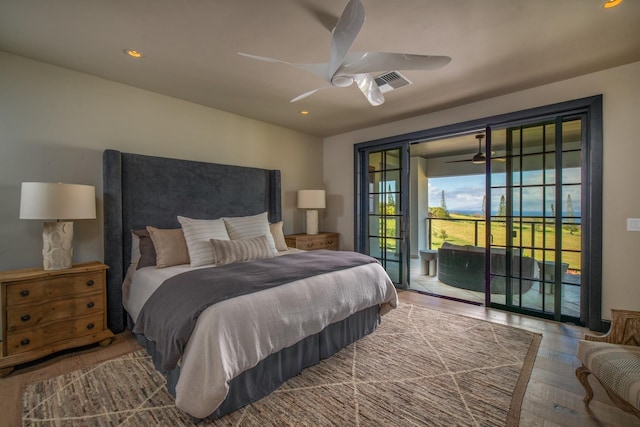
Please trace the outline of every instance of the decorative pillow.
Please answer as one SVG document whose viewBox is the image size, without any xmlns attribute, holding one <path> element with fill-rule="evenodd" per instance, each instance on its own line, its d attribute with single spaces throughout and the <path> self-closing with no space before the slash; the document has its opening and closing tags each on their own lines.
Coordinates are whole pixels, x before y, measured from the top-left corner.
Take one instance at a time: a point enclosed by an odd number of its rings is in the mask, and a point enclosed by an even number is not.
<svg viewBox="0 0 640 427">
<path fill-rule="evenodd" d="M 211 239 L 210 242 L 214 256 L 214 264 L 219 265 L 223 265 L 241 261 L 246 261 L 256 259 L 270 258 L 274 256 L 272 249 L 269 244 L 267 234 L 259 237 L 249 239 L 231 240 L 223 240 Z"/>
<path fill-rule="evenodd" d="M 223 218 L 229 236 L 231 240 L 251 239 L 262 236 L 266 236 L 268 244 L 274 255 L 278 252 L 270 230 L 267 211 L 263 213 L 251 216 L 235 217 Z"/>
<path fill-rule="evenodd" d="M 222 219 L 209 220 L 201 219 L 195 219 L 179 216 L 177 218 L 181 225 L 188 250 L 191 267 L 213 264 L 213 255 L 210 242 L 210 239 L 229 240 L 225 223 Z"/>
<path fill-rule="evenodd" d="M 280 222 L 269 224 L 271 234 L 275 244 L 276 249 L 279 251 L 289 250 L 288 249 L 284 236 L 283 231 L 283 221 Z"/>
<path fill-rule="evenodd" d="M 132 230 L 132 238 L 138 241 L 138 262 L 137 269 L 149 266 L 156 266 L 156 259 L 157 257 L 153 242 L 147 229 L 141 229 L 139 230 Z M 132 259 L 133 257 L 133 248 L 132 250 Z"/>
<path fill-rule="evenodd" d="M 156 254 L 156 268 L 163 268 L 175 265 L 190 264 L 189 255 L 183 233 L 181 229 L 160 229 L 150 226 L 146 226 L 153 244 Z"/>
</svg>

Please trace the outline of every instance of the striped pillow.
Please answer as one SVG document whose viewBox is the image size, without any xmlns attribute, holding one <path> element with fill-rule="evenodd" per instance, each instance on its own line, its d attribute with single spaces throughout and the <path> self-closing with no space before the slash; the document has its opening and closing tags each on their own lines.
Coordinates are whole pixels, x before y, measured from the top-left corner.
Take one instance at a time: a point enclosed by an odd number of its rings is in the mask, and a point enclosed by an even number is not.
<svg viewBox="0 0 640 427">
<path fill-rule="evenodd" d="M 250 239 L 262 236 L 266 236 L 269 247 L 274 255 L 278 253 L 269 225 L 267 212 L 263 212 L 263 213 L 251 216 L 235 217 L 223 217 L 230 240 Z"/>
<path fill-rule="evenodd" d="M 220 219 L 211 220 L 195 219 L 180 216 L 176 217 L 181 224 L 189 254 L 191 268 L 194 267 L 213 264 L 213 254 L 211 248 L 210 239 L 229 240 L 224 221 Z"/>
<path fill-rule="evenodd" d="M 259 237 L 249 239 L 233 240 L 222 240 L 210 239 L 213 255 L 215 265 L 224 265 L 236 262 L 275 257 L 268 243 L 267 234 Z"/>
</svg>

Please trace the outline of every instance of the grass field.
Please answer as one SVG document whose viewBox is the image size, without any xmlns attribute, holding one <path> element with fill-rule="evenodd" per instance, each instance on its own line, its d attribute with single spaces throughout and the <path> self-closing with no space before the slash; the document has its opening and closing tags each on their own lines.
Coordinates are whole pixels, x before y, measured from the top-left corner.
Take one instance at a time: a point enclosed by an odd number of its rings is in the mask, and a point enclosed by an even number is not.
<svg viewBox="0 0 640 427">
<path fill-rule="evenodd" d="M 444 241 L 460 245 L 470 245 L 485 246 L 485 221 L 478 217 L 456 214 L 451 214 L 451 220 L 431 218 L 431 249 L 438 249 Z M 514 236 L 511 242 L 512 246 L 521 247 L 523 255 L 530 256 L 540 261 L 544 260 L 551 261 L 555 260 L 556 234 L 554 224 L 545 225 L 537 218 L 523 218 L 522 223 L 515 223 L 513 228 Z M 569 270 L 580 271 L 581 265 L 581 234 L 579 225 L 569 224 L 563 227 L 561 236 L 562 262 L 569 264 Z M 491 245 L 504 246 L 507 241 L 507 230 L 505 224 L 493 221 L 491 233 L 492 237 Z"/>
</svg>

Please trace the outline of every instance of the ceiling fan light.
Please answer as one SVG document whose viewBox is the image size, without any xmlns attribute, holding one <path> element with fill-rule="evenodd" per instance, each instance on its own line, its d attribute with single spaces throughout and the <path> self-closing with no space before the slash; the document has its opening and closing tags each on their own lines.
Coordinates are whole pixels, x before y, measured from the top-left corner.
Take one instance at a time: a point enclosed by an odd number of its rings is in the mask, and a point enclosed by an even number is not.
<svg viewBox="0 0 640 427">
<path fill-rule="evenodd" d="M 334 86 L 341 87 L 347 87 L 354 83 L 354 78 L 350 76 L 340 75 L 336 75 L 338 76 L 334 76 L 331 80 L 331 82 Z"/>
<path fill-rule="evenodd" d="M 483 154 L 479 153 L 475 155 L 474 156 L 472 159 L 472 163 L 475 164 L 483 164 L 486 162 L 486 158 Z"/>
</svg>

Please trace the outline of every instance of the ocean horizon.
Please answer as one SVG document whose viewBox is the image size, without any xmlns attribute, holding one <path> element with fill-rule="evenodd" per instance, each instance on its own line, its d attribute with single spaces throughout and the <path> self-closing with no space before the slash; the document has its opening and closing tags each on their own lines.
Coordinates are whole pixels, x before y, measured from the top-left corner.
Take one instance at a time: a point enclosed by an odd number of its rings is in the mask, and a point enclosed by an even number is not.
<svg viewBox="0 0 640 427">
<path fill-rule="evenodd" d="M 466 209 L 449 209 L 449 212 L 463 215 L 476 216 L 482 216 L 482 210 Z M 540 217 L 544 216 L 543 211 L 523 211 L 522 216 L 527 217 Z M 580 215 L 580 211 L 578 211 L 574 214 L 579 217 Z M 547 217 L 551 217 L 551 212 L 547 212 Z M 491 214 L 497 215 L 497 210 Z"/>
</svg>

